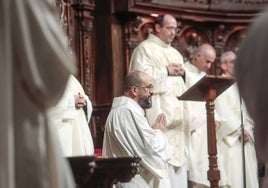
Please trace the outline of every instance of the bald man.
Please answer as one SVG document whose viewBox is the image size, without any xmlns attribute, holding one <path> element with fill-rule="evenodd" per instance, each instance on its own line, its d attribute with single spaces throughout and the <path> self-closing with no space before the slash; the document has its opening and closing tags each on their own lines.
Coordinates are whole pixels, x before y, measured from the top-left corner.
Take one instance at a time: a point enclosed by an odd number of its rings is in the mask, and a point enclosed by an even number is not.
<svg viewBox="0 0 268 188">
<path fill-rule="evenodd" d="M 208 163 L 207 136 L 207 119 L 205 102 L 196 102 L 188 101 L 189 109 L 189 129 L 190 133 L 189 142 L 189 179 L 191 188 L 203 188 L 210 187 L 210 183 L 207 179 L 207 172 L 209 167 Z M 185 83 L 187 88 L 190 88 L 192 86 L 204 76 L 205 76 L 207 71 L 210 69 L 216 58 L 216 53 L 214 47 L 209 44 L 203 44 L 196 49 L 193 53 L 190 60 L 184 64 L 185 70 Z M 226 180 L 226 176 L 221 163 L 220 155 L 218 152 L 218 165 L 221 172 L 221 179 L 219 183 L 222 187 L 227 184 Z"/>
</svg>

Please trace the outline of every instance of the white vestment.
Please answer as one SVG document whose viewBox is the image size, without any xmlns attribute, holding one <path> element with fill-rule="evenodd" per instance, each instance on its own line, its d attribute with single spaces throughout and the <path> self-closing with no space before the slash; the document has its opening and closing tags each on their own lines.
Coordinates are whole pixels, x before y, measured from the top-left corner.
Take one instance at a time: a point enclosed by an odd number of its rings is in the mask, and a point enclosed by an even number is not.
<svg viewBox="0 0 268 188">
<path fill-rule="evenodd" d="M 93 155 L 94 153 L 94 147 L 92 138 L 88 123 L 90 119 L 92 112 L 92 106 L 91 102 L 88 97 L 84 92 L 84 90 L 78 80 L 72 75 L 69 78 L 65 92 L 63 96 L 59 102 L 55 107 L 51 108 L 49 112 L 50 118 L 54 124 L 57 128 L 59 138 L 63 151 L 64 155 L 70 157 L 70 156 Z M 87 109 L 85 112 L 83 108 L 76 109 L 75 104 L 75 100 L 74 96 L 79 94 L 83 96 L 87 103 Z"/>
<path fill-rule="evenodd" d="M 137 70 L 145 72 L 153 78 L 154 92 L 152 99 L 152 108 L 146 110 L 146 116 L 151 126 L 155 121 L 158 114 L 163 113 L 167 116 L 167 131 L 165 132 L 172 152 L 172 157 L 169 164 L 175 167 L 181 167 L 186 166 L 187 146 L 187 136 L 188 134 L 185 125 L 185 116 L 186 106 L 184 101 L 179 101 L 177 97 L 181 95 L 186 90 L 184 82 L 181 76 L 168 76 L 167 69 L 168 64 L 173 63 L 177 63 L 183 65 L 183 57 L 176 49 L 160 40 L 157 36 L 150 34 L 147 40 L 141 42 L 133 52 L 130 63 L 130 70 Z M 186 175 L 183 181 L 181 178 L 175 178 L 173 182 L 177 182 L 181 181 L 180 187 L 187 186 L 187 177 Z"/>
<path fill-rule="evenodd" d="M 207 186 L 210 186 L 210 182 L 208 181 L 207 172 L 209 168 L 208 157 L 208 153 L 207 130 L 207 123 L 206 104 L 205 102 L 193 101 L 189 101 L 188 106 L 189 104 L 189 128 L 191 134 L 189 140 L 189 165 L 188 163 L 189 169 L 189 180 L 193 182 Z M 204 76 L 207 74 L 204 72 L 200 72 L 197 67 L 190 63 L 191 62 L 186 62 L 184 66 L 185 68 L 185 83 L 187 88 L 190 88 L 192 86 Z M 226 175 L 222 165 L 222 160 L 221 155 L 218 151 L 217 159 L 218 164 L 218 168 L 220 171 L 221 178 L 218 185 L 226 185 L 227 183 Z"/>
<path fill-rule="evenodd" d="M 60 147 L 55 135 L 57 130 L 48 124 L 46 109 L 56 104 L 63 94 L 70 72 L 74 73 L 75 67 L 74 61 L 65 48 L 64 38 L 64 34 L 59 27 L 58 23 L 46 1 L 40 0 L 0 0 L 0 56 L 1 60 L 0 75 L 1 90 L 0 97 L 2 107 L 0 117 L 0 188 L 65 188 L 74 187 L 73 177 L 70 168 L 60 151 Z"/>
<path fill-rule="evenodd" d="M 242 153 L 241 130 L 241 114 L 243 117 L 243 121 L 244 129 L 246 129 L 250 136 L 249 140 L 245 142 L 244 151 L 245 157 L 246 187 L 253 188 L 259 188 L 258 181 L 257 168 L 256 151 L 255 153 L 254 138 L 253 131 L 254 127 L 252 119 L 249 116 L 245 107 L 243 103 L 240 102 L 240 97 L 238 91 L 237 85 L 236 83 L 231 86 L 219 96 L 215 101 L 215 109 L 220 119 L 220 127 L 218 131 L 218 137 L 219 149 L 224 157 L 224 163 L 225 169 L 227 173 L 228 179 L 228 184 L 233 188 L 243 188 L 243 162 Z"/>
<path fill-rule="evenodd" d="M 153 188 L 171 188 L 169 180 L 167 176 L 167 165 L 166 161 L 169 159 L 170 155 L 166 138 L 164 134 L 159 130 L 153 130 L 148 123 L 147 119 L 145 117 L 144 110 L 139 106 L 137 102 L 130 98 L 125 96 L 114 98 L 111 111 L 106 121 L 103 144 L 103 157 L 123 157 L 130 156 L 134 157 L 137 156 L 141 158 L 139 173 L 128 183 L 123 183 L 118 187 L 133 188 L 144 188 L 148 187 Z"/>
</svg>

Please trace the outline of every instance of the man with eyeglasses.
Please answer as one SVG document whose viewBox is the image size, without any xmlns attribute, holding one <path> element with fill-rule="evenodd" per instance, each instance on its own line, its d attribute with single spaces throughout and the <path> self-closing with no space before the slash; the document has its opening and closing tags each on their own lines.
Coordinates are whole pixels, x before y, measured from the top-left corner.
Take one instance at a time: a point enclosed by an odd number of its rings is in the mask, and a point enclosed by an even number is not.
<svg viewBox="0 0 268 188">
<path fill-rule="evenodd" d="M 170 159 L 170 155 L 168 148 L 167 140 L 164 132 L 166 128 L 166 118 L 164 114 L 159 114 L 156 118 L 156 120 L 151 127 L 145 117 L 144 109 L 148 109 L 152 107 L 153 86 L 151 77 L 146 73 L 138 71 L 134 71 L 127 74 L 124 87 L 124 95 L 119 97 L 115 97 L 113 101 L 111 110 L 107 119 L 105 126 L 103 145 L 103 157 L 123 157 L 130 156 L 134 157 L 137 156 L 141 158 L 139 172 L 129 183 L 118 183 L 115 187 L 126 188 L 172 188 L 169 181 L 166 161 Z"/>
<path fill-rule="evenodd" d="M 184 102 L 178 100 L 177 97 L 181 95 L 186 90 L 185 85 L 181 76 L 184 74 L 183 65 L 183 58 L 179 51 L 172 47 L 171 43 L 175 38 L 177 30 L 177 21 L 171 14 L 162 14 L 157 17 L 155 23 L 154 34 L 150 34 L 147 39 L 139 44 L 133 52 L 130 63 L 130 70 L 138 70 L 146 72 L 153 78 L 154 87 L 154 96 L 152 97 L 153 105 L 151 109 L 146 110 L 146 117 L 151 125 L 155 120 L 156 115 L 163 112 L 167 118 L 167 129 L 166 133 L 172 153 L 172 157 L 169 162 L 169 176 L 173 187 L 187 188 L 187 174 L 186 163 L 187 145 L 186 143 L 187 137 L 184 114 L 185 114 L 185 109 Z"/>
</svg>

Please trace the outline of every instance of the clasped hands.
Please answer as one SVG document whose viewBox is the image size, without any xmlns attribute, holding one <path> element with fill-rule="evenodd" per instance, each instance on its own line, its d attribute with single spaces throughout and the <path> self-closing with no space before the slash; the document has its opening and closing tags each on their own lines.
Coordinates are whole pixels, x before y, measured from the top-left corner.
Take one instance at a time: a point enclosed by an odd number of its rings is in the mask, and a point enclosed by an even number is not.
<svg viewBox="0 0 268 188">
<path fill-rule="evenodd" d="M 79 109 L 84 107 L 85 105 L 86 107 L 86 103 L 87 104 L 85 99 L 79 92 L 78 95 L 74 95 L 75 101 L 75 105 L 76 109 Z"/>
<path fill-rule="evenodd" d="M 248 131 L 245 129 L 244 130 L 244 135 L 243 139 L 244 137 L 244 142 L 248 141 L 250 139 L 250 135 Z"/>
<path fill-rule="evenodd" d="M 168 75 L 171 76 L 183 76 L 184 74 L 184 70 L 182 66 L 182 64 L 174 63 L 169 64 L 167 67 L 166 67 L 168 71 Z"/>
<path fill-rule="evenodd" d="M 153 129 L 158 129 L 162 131 L 165 131 L 166 130 L 166 126 L 167 122 L 166 117 L 164 113 L 158 115 L 156 120 L 154 124 L 152 126 Z"/>
</svg>

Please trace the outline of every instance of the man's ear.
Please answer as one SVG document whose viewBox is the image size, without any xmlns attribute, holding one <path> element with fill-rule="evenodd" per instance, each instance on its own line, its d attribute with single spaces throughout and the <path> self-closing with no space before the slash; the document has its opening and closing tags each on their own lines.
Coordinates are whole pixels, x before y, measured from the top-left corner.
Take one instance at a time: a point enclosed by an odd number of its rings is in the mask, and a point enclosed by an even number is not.
<svg viewBox="0 0 268 188">
<path fill-rule="evenodd" d="M 138 87 L 136 86 L 131 86 L 130 91 L 133 96 L 137 96 L 138 94 Z"/>
<path fill-rule="evenodd" d="M 155 24 L 155 29 L 156 33 L 159 33 L 161 29 L 161 26 L 159 24 Z"/>
<path fill-rule="evenodd" d="M 226 63 L 221 63 L 221 69 L 225 71 L 227 68 L 227 67 Z"/>
</svg>

